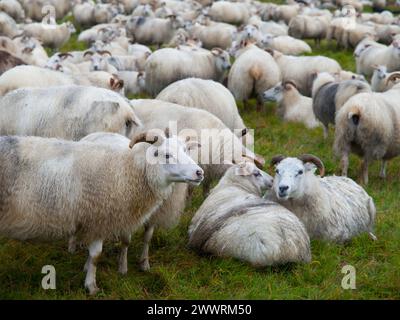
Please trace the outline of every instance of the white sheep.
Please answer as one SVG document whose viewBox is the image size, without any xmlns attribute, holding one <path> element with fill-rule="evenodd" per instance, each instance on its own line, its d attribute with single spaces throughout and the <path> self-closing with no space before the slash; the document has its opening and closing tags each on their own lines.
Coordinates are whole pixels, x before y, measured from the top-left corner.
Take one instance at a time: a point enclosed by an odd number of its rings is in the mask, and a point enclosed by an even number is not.
<svg viewBox="0 0 400 320">
<path fill-rule="evenodd" d="M 270 196 L 297 216 L 304 224 L 311 239 L 319 239 L 341 243 L 345 242 L 366 231 L 372 238 L 377 239 L 373 233 L 376 211 L 373 199 L 367 194 L 365 190 L 349 178 L 333 176 L 323 177 L 325 170 L 322 161 L 313 155 L 303 155 L 296 158 L 275 156 L 270 163 L 276 167 L 273 188 L 274 192 Z M 316 167 L 320 170 L 320 176 L 313 175 Z"/>
<path fill-rule="evenodd" d="M 156 99 L 181 105 L 205 110 L 213 114 L 217 117 L 231 130 L 241 131 L 246 128 L 244 123 L 239 113 L 234 97 L 228 89 L 218 82 L 196 78 L 187 78 L 173 83 L 164 89 L 157 95 Z M 246 141 L 251 145 L 251 141 Z"/>
<path fill-rule="evenodd" d="M 0 11 L 0 35 L 10 37 L 8 38 L 12 38 L 17 35 L 21 32 L 16 23 L 15 20 L 6 13 L 2 11 Z"/>
<path fill-rule="evenodd" d="M 387 70 L 386 66 L 380 65 L 375 65 L 373 66 L 374 70 L 373 74 L 371 78 L 371 87 L 372 91 L 378 92 L 382 92 L 386 91 L 390 89 L 398 82 L 399 78 L 398 75 L 400 74 L 397 72 L 393 72 L 391 73 L 387 72 Z M 392 79 L 388 81 L 389 78 Z"/>
<path fill-rule="evenodd" d="M 288 34 L 293 37 L 299 39 L 306 39 L 310 38 L 315 40 L 315 41 L 318 46 L 320 45 L 320 41 L 326 37 L 330 22 L 330 16 L 314 16 L 302 15 L 298 15 L 291 19 L 289 25 Z"/>
<path fill-rule="evenodd" d="M 254 164 L 247 163 L 231 167 L 220 180 L 217 186 L 212 189 L 211 193 L 205 200 L 192 219 L 189 229 L 189 246 L 197 250 L 224 257 L 234 257 L 258 267 L 281 264 L 292 262 L 299 262 L 306 263 L 311 261 L 311 255 L 309 237 L 304 226 L 296 216 L 279 204 L 261 198 L 263 191 L 272 187 L 272 179 L 269 175 L 255 167 Z"/>
<path fill-rule="evenodd" d="M 25 14 L 24 10 L 21 5 L 17 0 L 0 0 L 0 11 L 2 11 L 6 13 L 16 21 L 18 22 L 22 22 L 25 18 Z"/>
<path fill-rule="evenodd" d="M 208 13 L 213 20 L 233 24 L 242 24 L 246 23 L 249 18 L 249 11 L 245 3 L 237 3 L 226 1 L 220 1 L 216 2 L 213 2 Z"/>
<path fill-rule="evenodd" d="M 296 56 L 284 55 L 277 51 L 273 51 L 273 56 L 281 71 L 283 82 L 288 81 L 295 83 L 300 93 L 306 96 L 311 96 L 312 86 L 315 72 L 321 72 L 338 73 L 341 71 L 341 67 L 336 60 L 323 56 Z"/>
<path fill-rule="evenodd" d="M 277 85 L 263 93 L 263 98 L 268 101 L 273 101 L 277 102 L 277 114 L 285 121 L 303 123 L 306 127 L 311 129 L 320 126 L 313 112 L 312 103 L 312 98 L 307 97 L 300 94 L 295 84 L 289 81 L 282 83 L 280 81 Z"/>
<path fill-rule="evenodd" d="M 396 71 L 400 69 L 400 40 L 394 40 L 390 46 L 386 46 L 370 44 L 365 44 L 363 49 L 356 58 L 357 69 L 357 73 L 363 74 L 367 76 L 371 76 L 374 70 L 373 67 L 375 65 L 385 65 L 388 72 Z"/>
<path fill-rule="evenodd" d="M 281 73 L 278 65 L 270 54 L 253 44 L 245 44 L 243 48 L 238 53 L 230 71 L 228 77 L 228 88 L 233 94 L 236 100 L 242 101 L 246 109 L 248 109 L 248 100 L 254 92 L 257 99 L 257 110 L 260 111 L 264 103 L 262 97 L 263 92 L 276 85 L 281 79 Z"/>
<path fill-rule="evenodd" d="M 0 169 L 0 197 L 1 201 L 0 212 L 1 219 L 0 236 L 20 240 L 38 239 L 42 240 L 66 239 L 74 235 L 79 242 L 87 245 L 89 256 L 85 266 L 86 273 L 85 286 L 92 295 L 99 291 L 96 282 L 96 265 L 102 251 L 103 241 L 121 239 L 122 245 L 120 260 L 120 272 L 127 272 L 126 256 L 131 234 L 145 222 L 170 193 L 175 182 L 183 182 L 197 184 L 201 182 L 203 172 L 185 152 L 183 143 L 175 137 L 166 137 L 159 134 L 148 143 L 146 135 L 135 137 L 129 144 L 130 148 L 119 149 L 101 143 L 87 142 L 69 142 L 61 140 L 35 137 L 0 137 L 0 161 L 2 165 Z M 18 203 L 18 208 L 9 204 Z M 18 158 L 18 163 L 10 160 Z M 120 137 L 128 143 L 126 137 Z M 153 145 L 157 140 L 159 145 Z"/>
<path fill-rule="evenodd" d="M 261 47 L 276 50 L 284 54 L 289 55 L 295 55 L 295 56 L 307 53 L 311 53 L 312 51 L 311 47 L 304 41 L 288 36 L 274 36 L 270 34 L 264 34 L 261 38 L 258 43 L 260 43 Z"/>
<path fill-rule="evenodd" d="M 226 70 L 230 68 L 230 61 L 228 53 L 219 48 L 215 48 L 210 51 L 203 49 L 182 48 L 180 49 L 165 48 L 156 51 L 147 59 L 145 67 L 146 81 L 146 91 L 152 96 L 156 96 L 159 92 L 170 84 L 176 81 L 187 78 L 194 77 L 222 82 L 224 79 Z"/>
<path fill-rule="evenodd" d="M 347 175 L 349 163 L 349 155 L 352 151 L 363 158 L 362 167 L 362 180 L 366 185 L 368 182 L 368 166 L 374 160 L 382 160 L 382 165 L 379 177 L 386 178 L 386 162 L 400 154 L 400 134 L 398 126 L 400 119 L 400 110 L 398 103 L 400 96 L 400 89 L 398 84 L 393 86 L 390 90 L 381 93 L 375 92 L 358 94 L 348 100 L 337 114 L 336 119 L 334 149 L 335 153 L 341 160 L 342 174 Z M 399 75 L 395 75 L 396 80 Z"/>
<path fill-rule="evenodd" d="M 15 90 L 0 98 L 0 108 L 2 116 L 0 118 L 0 135 L 32 135 L 46 137 L 56 137 L 71 140 L 78 140 L 90 133 L 100 131 L 115 132 L 130 137 L 135 126 L 139 126 L 141 122 L 133 110 L 130 102 L 118 94 L 109 90 L 94 87 L 74 86 L 59 86 L 61 87 L 37 88 L 27 88 Z"/>
</svg>

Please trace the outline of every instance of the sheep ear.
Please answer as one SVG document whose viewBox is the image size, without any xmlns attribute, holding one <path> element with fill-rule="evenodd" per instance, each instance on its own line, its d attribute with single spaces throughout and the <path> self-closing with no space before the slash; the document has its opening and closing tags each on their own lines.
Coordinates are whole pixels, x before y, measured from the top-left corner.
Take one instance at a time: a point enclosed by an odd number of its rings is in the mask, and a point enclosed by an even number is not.
<svg viewBox="0 0 400 320">
<path fill-rule="evenodd" d="M 312 163 L 308 163 L 310 162 L 304 164 L 304 166 L 306 171 L 308 172 L 312 172 L 314 175 L 317 169 L 316 165 Z"/>
<path fill-rule="evenodd" d="M 251 173 L 248 166 L 247 167 L 246 162 L 242 162 L 244 163 L 241 163 L 235 167 L 235 175 L 242 176 L 247 176 L 251 174 Z"/>
</svg>

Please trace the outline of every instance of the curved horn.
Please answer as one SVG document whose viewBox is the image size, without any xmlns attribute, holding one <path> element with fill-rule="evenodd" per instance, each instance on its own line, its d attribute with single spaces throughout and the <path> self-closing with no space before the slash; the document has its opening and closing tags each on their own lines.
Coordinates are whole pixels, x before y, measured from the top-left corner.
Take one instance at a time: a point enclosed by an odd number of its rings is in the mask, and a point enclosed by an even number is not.
<svg viewBox="0 0 400 320">
<path fill-rule="evenodd" d="M 320 172 L 320 176 L 323 177 L 325 174 L 325 168 L 323 162 L 317 157 L 313 155 L 309 154 L 304 154 L 302 155 L 298 157 L 296 157 L 304 163 L 309 162 L 310 162 L 314 164 L 318 168 Z"/>
<path fill-rule="evenodd" d="M 161 138 L 157 135 L 150 135 L 149 132 L 145 132 L 133 137 L 128 147 L 132 149 L 135 144 L 142 142 L 146 142 L 152 144 L 156 143 Z"/>
<path fill-rule="evenodd" d="M 111 52 L 107 50 L 101 50 L 97 51 L 100 55 L 109 54 L 109 56 L 112 56 Z"/>
<path fill-rule="evenodd" d="M 275 156 L 271 159 L 270 166 L 274 166 L 278 164 L 287 157 L 283 156 L 285 155 L 277 155 Z"/>
<path fill-rule="evenodd" d="M 289 84 L 290 85 L 291 85 L 297 89 L 297 87 L 296 83 L 291 80 L 286 80 L 288 81 L 285 81 L 283 85 L 285 86 Z"/>
<path fill-rule="evenodd" d="M 84 57 L 87 55 L 93 55 L 94 53 L 95 52 L 89 50 L 87 51 L 83 54 L 83 58 Z"/>
<path fill-rule="evenodd" d="M 71 53 L 67 52 L 65 53 L 60 53 L 57 55 L 61 58 L 67 59 L 65 58 L 69 57 L 73 57 L 73 55 Z"/>
<path fill-rule="evenodd" d="M 400 72 L 397 72 L 393 73 L 388 77 L 386 81 L 386 85 L 387 85 L 392 81 L 394 82 L 400 78 Z"/>
</svg>

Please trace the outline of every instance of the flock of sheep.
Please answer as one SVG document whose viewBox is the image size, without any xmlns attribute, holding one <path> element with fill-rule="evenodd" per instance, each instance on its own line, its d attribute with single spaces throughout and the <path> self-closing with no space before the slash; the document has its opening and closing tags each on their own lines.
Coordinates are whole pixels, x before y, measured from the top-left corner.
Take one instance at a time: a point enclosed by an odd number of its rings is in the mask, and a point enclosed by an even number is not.
<svg viewBox="0 0 400 320">
<path fill-rule="evenodd" d="M 216 255 L 234 257 L 262 266 L 293 262 L 306 263 L 311 261 L 310 238 L 343 243 L 364 232 L 377 239 L 373 232 L 376 212 L 374 201 L 361 186 L 347 176 L 350 152 L 363 158 L 362 171 L 363 182 L 368 184 L 368 166 L 374 159 L 383 161 L 380 176 L 385 177 L 386 162 L 400 154 L 400 46 L 399 18 L 384 9 L 386 1 L 332 0 L 291 0 L 281 5 L 253 0 L 231 1 L 194 0 L 116 0 L 112 1 L 58 0 L 0 0 L 0 236 L 20 240 L 38 239 L 42 240 L 65 239 L 71 252 L 79 245 L 88 248 L 85 285 L 91 294 L 97 293 L 96 266 L 105 240 L 120 241 L 119 273 L 125 274 L 128 270 L 127 253 L 132 233 L 144 225 L 144 246 L 140 261 L 140 270 L 149 271 L 149 246 L 155 228 L 176 226 L 195 186 L 202 185 L 204 198 L 189 227 L 189 244 L 191 248 Z M 335 126 L 334 151 L 341 161 L 342 176 L 325 176 L 324 164 L 316 155 L 304 154 L 297 157 L 275 156 L 270 160 L 276 171 L 273 178 L 262 170 L 266 160 L 251 150 L 255 139 L 239 114 L 236 101 L 243 102 L 245 112 L 253 107 L 248 101 L 254 98 L 259 112 L 267 101 L 276 101 L 278 114 L 283 121 L 300 122 L 307 128 L 322 126 L 327 138 L 330 124 Z M 343 70 L 337 61 L 328 57 L 307 55 L 313 51 L 304 39 L 336 41 L 338 47 L 353 48 L 358 73 Z M 78 28 L 78 40 L 87 44 L 87 50 L 64 52 L 58 51 Z M 363 14 L 363 5 L 371 5 L 380 12 Z M 153 99 L 127 99 L 133 95 L 144 95 Z M 57 23 L 72 15 L 74 22 Z"/>
</svg>

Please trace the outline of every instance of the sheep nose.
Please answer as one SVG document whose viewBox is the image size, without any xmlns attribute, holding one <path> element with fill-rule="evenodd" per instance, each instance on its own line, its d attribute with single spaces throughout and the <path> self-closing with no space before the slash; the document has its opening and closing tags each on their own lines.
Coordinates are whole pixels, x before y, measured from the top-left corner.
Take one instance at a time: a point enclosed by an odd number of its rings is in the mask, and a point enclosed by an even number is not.
<svg viewBox="0 0 400 320">
<path fill-rule="evenodd" d="M 282 194 L 286 192 L 289 188 L 289 186 L 279 186 L 279 192 Z"/>
<path fill-rule="evenodd" d="M 197 170 L 196 173 L 197 177 L 202 178 L 203 176 L 203 171 L 201 170 Z"/>
</svg>

